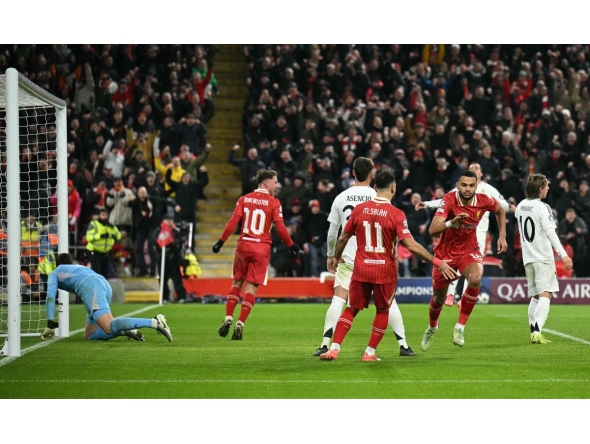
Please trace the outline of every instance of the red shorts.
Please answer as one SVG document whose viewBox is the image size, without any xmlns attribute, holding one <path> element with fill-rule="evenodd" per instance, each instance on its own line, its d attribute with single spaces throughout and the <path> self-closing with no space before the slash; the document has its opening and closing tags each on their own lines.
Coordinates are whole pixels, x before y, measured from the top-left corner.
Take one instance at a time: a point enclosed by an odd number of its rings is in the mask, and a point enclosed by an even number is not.
<svg viewBox="0 0 590 444">
<path fill-rule="evenodd" d="M 361 310 L 364 308 L 368 308 L 372 293 L 373 295 L 375 306 L 380 309 L 388 309 L 393 301 L 397 282 L 395 281 L 390 283 L 378 284 L 357 281 L 353 278 L 350 282 L 349 289 L 349 304 L 351 308 Z"/>
<path fill-rule="evenodd" d="M 473 263 L 482 263 L 482 259 L 480 254 L 476 253 L 469 253 L 464 255 L 459 258 L 456 258 L 448 262 L 448 265 L 455 270 L 459 269 L 457 270 L 462 274 L 466 267 Z M 435 290 L 447 287 L 452 281 L 459 279 L 459 274 L 454 279 L 450 280 L 445 279 L 436 267 L 433 267 L 432 276 L 432 284 L 433 290 Z"/>
<path fill-rule="evenodd" d="M 267 277 L 267 272 L 270 258 L 267 256 L 259 253 L 236 250 L 233 265 L 233 279 L 241 281 L 245 280 L 258 285 L 266 285 Z"/>
</svg>

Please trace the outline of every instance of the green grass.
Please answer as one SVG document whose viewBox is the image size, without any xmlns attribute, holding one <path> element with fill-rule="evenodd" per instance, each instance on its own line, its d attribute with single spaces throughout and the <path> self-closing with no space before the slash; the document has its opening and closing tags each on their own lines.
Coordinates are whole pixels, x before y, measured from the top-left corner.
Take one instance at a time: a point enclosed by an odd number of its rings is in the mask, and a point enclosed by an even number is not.
<svg viewBox="0 0 590 444">
<path fill-rule="evenodd" d="M 545 336 L 554 342 L 547 345 L 530 345 L 526 305 L 477 305 L 465 330 L 465 347 L 454 347 L 451 339 L 452 329 L 457 320 L 457 307 L 445 307 L 440 320 L 440 327 L 431 349 L 426 353 L 419 351 L 419 343 L 428 320 L 428 306 L 424 304 L 401 304 L 408 342 L 417 353 L 417 357 L 399 357 L 398 343 L 389 329 L 378 349 L 382 362 L 362 363 L 360 359 L 369 338 L 374 306 L 360 313 L 344 342 L 338 361 L 324 362 L 312 356 L 320 341 L 327 304 L 299 303 L 256 304 L 246 324 L 242 342 L 220 337 L 216 334 L 224 315 L 224 307 L 220 304 L 167 305 L 150 309 L 137 317 L 152 317 L 159 312 L 166 314 L 175 342 L 169 343 L 152 329 L 143 329 L 147 341 L 141 343 L 120 338 L 106 342 L 84 341 L 81 333 L 32 351 L 3 366 L 0 358 L 0 399 L 21 399 L 162 399 L 342 399 L 585 399 L 590 398 L 590 378 L 588 371 L 590 360 L 590 333 L 587 328 L 590 306 L 552 305 L 546 328 L 587 342 L 580 342 L 550 333 Z M 85 318 L 82 305 L 73 305 L 71 309 L 71 331 L 83 328 Z M 148 306 L 134 304 L 112 306 L 115 317 Z M 36 338 L 22 338 L 23 350 L 39 342 Z"/>
</svg>

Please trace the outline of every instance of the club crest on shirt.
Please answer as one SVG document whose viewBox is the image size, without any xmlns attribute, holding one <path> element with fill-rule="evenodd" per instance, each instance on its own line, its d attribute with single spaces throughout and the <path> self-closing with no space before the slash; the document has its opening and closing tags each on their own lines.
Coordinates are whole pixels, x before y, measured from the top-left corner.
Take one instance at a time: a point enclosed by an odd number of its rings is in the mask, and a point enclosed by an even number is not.
<svg viewBox="0 0 590 444">
<path fill-rule="evenodd" d="M 476 215 L 476 219 L 479 219 L 480 218 L 481 210 L 478 210 Z"/>
</svg>

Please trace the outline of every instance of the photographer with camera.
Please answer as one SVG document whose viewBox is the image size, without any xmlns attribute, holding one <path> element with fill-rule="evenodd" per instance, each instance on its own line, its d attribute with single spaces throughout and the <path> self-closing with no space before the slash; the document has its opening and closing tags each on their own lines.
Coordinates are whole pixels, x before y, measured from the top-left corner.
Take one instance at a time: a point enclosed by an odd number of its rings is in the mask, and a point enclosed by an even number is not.
<svg viewBox="0 0 590 444">
<path fill-rule="evenodd" d="M 176 295 L 176 302 L 184 303 L 186 298 L 186 291 L 183 285 L 181 267 L 185 267 L 185 261 L 183 257 L 183 253 L 187 242 L 189 230 L 188 224 L 182 223 L 178 227 L 171 215 L 164 216 L 160 227 L 160 231 L 157 239 L 157 243 L 160 248 L 160 261 L 161 259 L 162 250 L 165 246 L 165 255 L 163 271 L 160 271 L 161 284 L 163 281 L 162 300 L 169 302 L 174 301 L 174 298 L 170 298 L 168 280 L 172 278 Z"/>
</svg>

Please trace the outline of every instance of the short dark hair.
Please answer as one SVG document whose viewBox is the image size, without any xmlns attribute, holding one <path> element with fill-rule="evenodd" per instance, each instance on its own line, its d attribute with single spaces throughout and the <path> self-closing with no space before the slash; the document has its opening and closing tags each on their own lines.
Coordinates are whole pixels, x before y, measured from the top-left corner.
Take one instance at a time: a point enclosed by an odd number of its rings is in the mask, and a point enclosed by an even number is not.
<svg viewBox="0 0 590 444">
<path fill-rule="evenodd" d="M 388 188 L 395 183 L 395 173 L 391 170 L 380 171 L 380 172 L 376 174 L 375 179 L 375 187 L 378 189 L 384 189 Z"/>
<path fill-rule="evenodd" d="M 475 173 L 469 170 L 464 170 L 459 173 L 458 180 L 462 177 L 470 177 L 476 179 L 477 182 L 477 177 Z"/>
<path fill-rule="evenodd" d="M 356 180 L 360 182 L 364 182 L 368 178 L 370 173 L 374 170 L 374 164 L 372 160 L 368 158 L 364 157 L 360 157 L 355 159 L 353 163 L 353 172 L 354 170 Z"/>
<path fill-rule="evenodd" d="M 72 256 L 68 253 L 61 253 L 57 256 L 56 261 L 56 266 L 58 266 L 64 264 L 73 264 L 73 260 Z"/>
<path fill-rule="evenodd" d="M 273 170 L 260 170 L 257 172 L 256 179 L 258 184 L 262 184 L 265 180 L 271 179 L 277 176 L 277 172 Z"/>
</svg>

